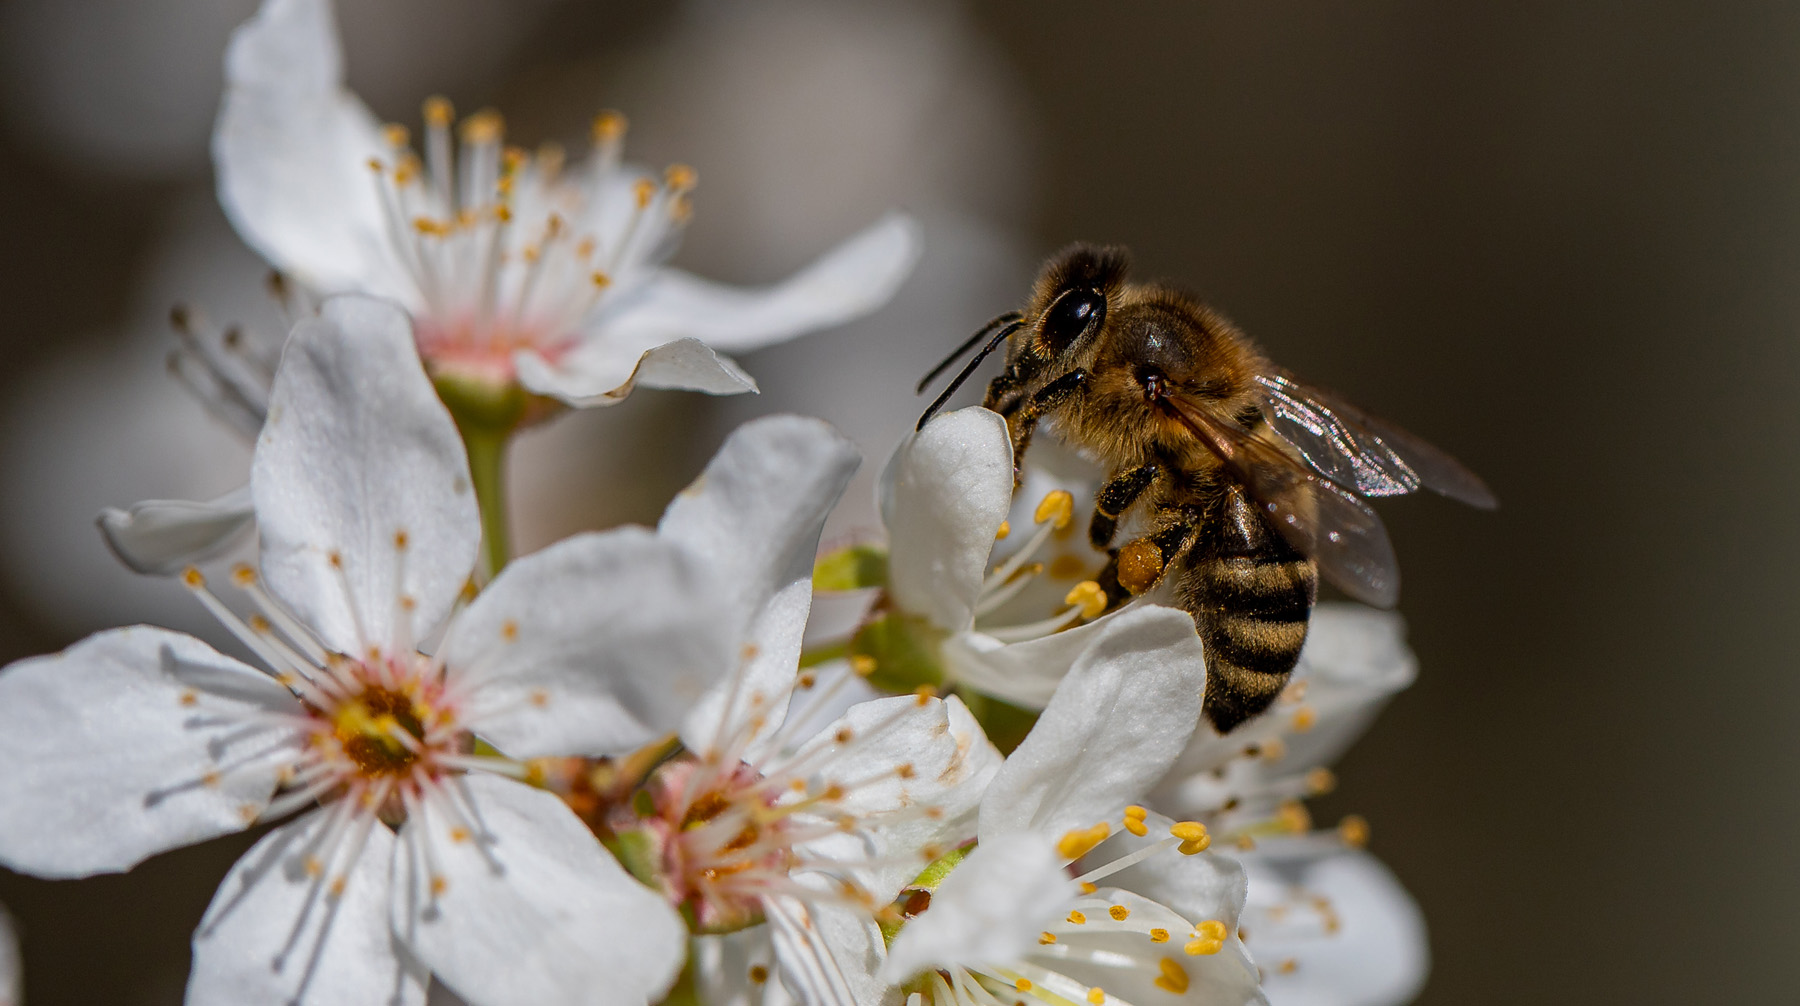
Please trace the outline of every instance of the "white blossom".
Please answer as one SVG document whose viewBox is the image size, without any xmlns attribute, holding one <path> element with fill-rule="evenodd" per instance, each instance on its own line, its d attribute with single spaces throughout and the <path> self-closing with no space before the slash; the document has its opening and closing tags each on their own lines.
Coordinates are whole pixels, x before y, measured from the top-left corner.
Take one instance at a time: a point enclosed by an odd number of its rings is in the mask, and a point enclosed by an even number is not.
<svg viewBox="0 0 1800 1006">
<path fill-rule="evenodd" d="M 516 757 L 624 752 L 678 726 L 737 660 L 732 598 L 686 548 L 635 527 L 574 538 L 517 561 L 458 613 L 480 534 L 460 441 L 416 358 L 405 313 L 384 301 L 338 297 L 291 337 L 253 463 L 252 487 L 262 546 L 262 576 L 244 567 L 233 578 L 260 610 L 242 620 L 193 572 L 184 582 L 269 668 L 262 673 L 183 635 L 143 626 L 100 633 L 57 655 L 24 660 L 0 673 L 0 855 L 0 861 L 23 872 L 58 877 L 124 870 L 154 853 L 319 805 L 271 831 L 231 870 L 197 932 L 188 1002 L 422 1002 L 427 969 L 475 1005 L 596 1001 L 640 1002 L 665 990 L 681 962 L 685 928 L 668 903 L 627 875 L 559 799 L 518 781 L 531 773 Z M 443 642 L 428 656 L 416 644 L 441 633 Z M 472 754 L 476 736 L 504 754 Z"/>
<path fill-rule="evenodd" d="M 1249 875 L 1249 902 L 1244 918 L 1245 941 L 1265 974 L 1265 990 L 1275 1006 L 1390 1006 L 1410 1001 L 1423 983 L 1428 966 L 1424 922 L 1416 905 L 1392 874 L 1363 848 L 1369 826 L 1358 817 L 1347 818 L 1334 830 L 1314 830 L 1302 799 L 1327 792 L 1336 785 L 1329 767 L 1366 728 L 1389 698 L 1412 682 L 1417 665 L 1403 638 L 1403 621 L 1396 615 L 1350 604 L 1317 605 L 1293 679 L 1270 712 L 1221 737 L 1203 722 L 1172 770 L 1149 797 L 1153 805 L 1206 822 L 1221 842 L 1233 848 Z"/>
<path fill-rule="evenodd" d="M 917 257 L 915 227 L 903 217 L 882 220 L 781 284 L 754 290 L 720 286 L 665 266 L 689 214 L 695 172 L 677 164 L 659 177 L 621 162 L 625 121 L 614 112 L 595 119 L 591 155 L 568 163 L 556 151 L 529 155 L 505 148 L 499 114 L 481 111 L 457 124 L 442 98 L 426 102 L 422 158 L 414 153 L 403 127 L 380 125 L 343 83 L 342 57 L 328 0 L 269 0 L 233 37 L 226 59 L 226 92 L 212 142 L 221 202 L 244 238 L 277 267 L 319 292 L 360 291 L 394 298 L 414 313 L 420 351 L 433 375 L 510 385 L 580 407 L 615 403 L 637 384 L 725 393 L 754 390 L 754 382 L 718 351 L 743 352 L 847 321 L 886 303 Z"/>
<path fill-rule="evenodd" d="M 1102 615 L 1107 599 L 1091 576 L 1098 572 L 1098 558 L 1076 527 L 1077 498 L 1066 479 L 1031 477 L 1015 502 L 1012 451 L 1004 419 L 978 406 L 940 415 L 899 446 L 882 477 L 880 503 L 888 537 L 886 589 L 900 630 L 932 653 L 936 670 L 946 684 L 966 686 L 1033 710 L 1043 708 L 1076 658 L 1118 613 Z"/>
<path fill-rule="evenodd" d="M 823 927 L 862 1002 L 893 1001 L 946 1004 L 1010 1002 L 1022 992 L 1086 1003 L 1261 1003 L 1256 974 L 1234 932 L 1244 893 L 1242 872 L 1230 860 L 1204 853 L 1210 837 L 1197 822 L 1170 822 L 1132 804 L 1167 770 L 1195 727 L 1204 677 L 1199 642 L 1185 613 L 1145 605 L 1126 611 L 1093 634 L 1030 734 L 996 774 L 978 806 L 975 847 L 946 874 L 907 887 L 896 904 L 902 924 L 890 941 L 876 922 Z M 1187 897 L 1179 910 L 1114 881 L 1151 863 L 1184 880 Z M 830 990 L 797 982 L 801 998 L 809 1003 L 844 1002 Z M 1103 855 L 1098 848 L 1116 838 L 1118 856 Z"/>
</svg>

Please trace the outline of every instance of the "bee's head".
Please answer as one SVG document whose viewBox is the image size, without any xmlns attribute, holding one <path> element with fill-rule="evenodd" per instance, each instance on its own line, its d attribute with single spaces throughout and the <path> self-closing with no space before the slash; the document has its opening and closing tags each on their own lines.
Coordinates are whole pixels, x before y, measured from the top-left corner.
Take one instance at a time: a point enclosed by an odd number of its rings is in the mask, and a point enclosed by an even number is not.
<svg viewBox="0 0 1800 1006">
<path fill-rule="evenodd" d="M 1034 294 L 1028 334 L 1040 355 L 1051 360 L 1064 360 L 1086 348 L 1103 330 L 1109 313 L 1123 287 L 1129 264 L 1128 254 L 1124 248 L 1074 244 L 1051 259 L 1039 276 Z"/>
</svg>

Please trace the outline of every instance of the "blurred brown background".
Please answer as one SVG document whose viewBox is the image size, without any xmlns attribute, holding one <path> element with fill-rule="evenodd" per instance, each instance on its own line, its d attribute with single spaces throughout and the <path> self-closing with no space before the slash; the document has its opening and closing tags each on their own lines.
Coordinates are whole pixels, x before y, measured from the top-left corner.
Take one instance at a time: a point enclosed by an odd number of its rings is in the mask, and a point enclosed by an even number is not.
<svg viewBox="0 0 1800 1006">
<path fill-rule="evenodd" d="M 441 87 L 467 107 L 495 100 L 529 138 L 576 133 L 592 108 L 615 103 L 633 113 L 637 156 L 694 161 L 702 173 L 700 213 L 680 262 L 722 279 L 778 277 L 893 202 L 927 219 L 927 264 L 889 318 L 748 357 L 768 395 L 726 403 L 653 392 L 578 423 L 599 432 L 582 505 L 554 511 L 533 540 L 586 524 L 650 518 L 736 418 L 779 407 L 824 414 L 882 453 L 916 412 L 910 382 L 958 338 L 1015 301 L 1036 258 L 1075 238 L 1130 244 L 1143 272 L 1183 281 L 1222 307 L 1282 362 L 1450 449 L 1491 481 L 1504 509 L 1486 516 L 1431 498 L 1382 505 L 1407 576 L 1403 604 L 1423 671 L 1348 758 L 1321 818 L 1354 809 L 1374 822 L 1374 847 L 1425 907 L 1435 963 L 1422 1003 L 1789 1001 L 1799 975 L 1800 893 L 1794 623 L 1800 364 L 1800 6 L 1745 2 L 1087 4 L 1039 0 L 732 7 L 726 4 L 395 2 L 385 15 L 345 11 L 352 82 L 382 114 L 412 120 L 418 97 Z M 7 114 L 0 140 L 0 336 L 9 398 L 27 394 L 52 356 L 106 353 L 161 310 L 144 288 L 180 219 L 207 217 L 205 142 L 225 34 L 251 2 L 1 2 Z M 160 857 L 126 876 L 55 885 L 0 872 L 0 898 L 21 922 L 32 1005 L 178 1002 L 190 930 L 246 836 Z M 55 557 L 9 575 L 0 623 L 0 656 L 56 649 L 92 625 L 48 614 L 39 586 L 64 573 Z M 166 43 L 134 85 L 66 84 L 80 69 Z M 16 460 L 0 478 L 13 522 L 58 469 Z M 84 462 L 47 419 L 15 408 L 7 438 Z M 97 508 L 157 492 L 126 486 L 57 506 L 79 531 Z M 724 90 L 757 100 L 757 116 L 713 104 Z"/>
</svg>

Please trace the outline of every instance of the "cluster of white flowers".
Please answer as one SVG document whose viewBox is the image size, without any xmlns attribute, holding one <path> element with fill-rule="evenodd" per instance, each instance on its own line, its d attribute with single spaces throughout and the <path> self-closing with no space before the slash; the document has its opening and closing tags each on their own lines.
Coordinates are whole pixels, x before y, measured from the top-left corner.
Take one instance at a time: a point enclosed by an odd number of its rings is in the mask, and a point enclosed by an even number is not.
<svg viewBox="0 0 1800 1006">
<path fill-rule="evenodd" d="M 421 157 L 402 127 L 381 127 L 345 88 L 328 0 L 271 0 L 232 40 L 215 146 L 222 201 L 243 235 L 288 277 L 297 317 L 278 347 L 186 327 L 179 376 L 256 440 L 248 489 L 208 503 L 152 501 L 102 515 L 105 538 L 131 567 L 179 583 L 238 640 L 245 660 L 153 626 L 116 629 L 0 670 L 0 865 L 54 879 L 122 871 L 163 850 L 268 825 L 224 880 L 193 939 L 190 1004 L 419 1004 L 435 982 L 474 1006 L 673 1003 L 936 1004 L 1380 1004 L 1407 1000 L 1424 976 L 1423 928 L 1403 890 L 1365 851 L 1361 820 L 1314 832 L 1302 800 L 1332 788 L 1328 766 L 1413 670 L 1394 618 L 1352 607 L 1320 608 L 1299 672 L 1274 711 L 1223 737 L 1201 722 L 1205 658 L 1190 615 L 1146 598 L 1106 614 L 1092 552 L 1067 532 L 1092 483 L 1035 470 L 1017 495 L 1005 422 L 980 408 L 942 415 L 900 446 L 880 482 L 887 541 L 818 554 L 823 524 L 861 460 L 850 442 L 817 420 L 777 415 L 741 426 L 657 524 L 579 535 L 513 561 L 505 546 L 500 460 L 511 434 L 564 408 L 610 404 L 640 385 L 733 394 L 755 386 L 721 351 L 749 349 L 874 310 L 910 270 L 917 240 L 903 217 L 880 222 L 789 281 L 759 292 L 723 288 L 662 266 L 689 212 L 690 168 L 647 173 L 622 162 L 623 118 L 601 114 L 586 163 L 505 148 L 499 116 L 427 102 Z M 253 529 L 258 559 L 210 582 L 194 563 Z M 835 641 L 814 616 L 815 591 L 845 591 L 854 615 Z M 0 1005 L 17 1000 L 16 953 L 0 931 Z"/>
</svg>

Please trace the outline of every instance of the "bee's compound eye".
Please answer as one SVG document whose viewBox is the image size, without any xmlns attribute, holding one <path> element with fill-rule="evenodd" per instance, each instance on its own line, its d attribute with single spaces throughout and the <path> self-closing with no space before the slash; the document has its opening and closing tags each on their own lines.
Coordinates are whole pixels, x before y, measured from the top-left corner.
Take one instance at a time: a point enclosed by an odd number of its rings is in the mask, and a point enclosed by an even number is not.
<svg viewBox="0 0 1800 1006">
<path fill-rule="evenodd" d="M 1047 349 L 1056 354 L 1063 352 L 1091 326 L 1103 318 L 1106 307 L 1105 297 L 1097 291 L 1090 289 L 1073 289 L 1065 292 L 1046 312 L 1040 325 L 1040 338 Z"/>
</svg>

